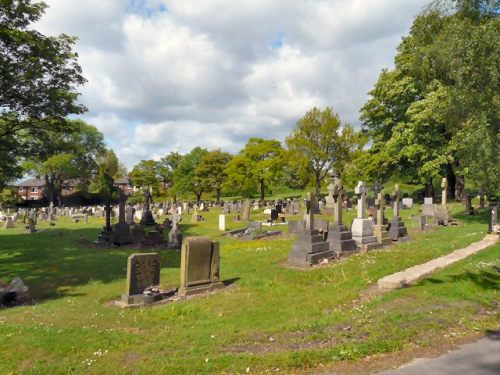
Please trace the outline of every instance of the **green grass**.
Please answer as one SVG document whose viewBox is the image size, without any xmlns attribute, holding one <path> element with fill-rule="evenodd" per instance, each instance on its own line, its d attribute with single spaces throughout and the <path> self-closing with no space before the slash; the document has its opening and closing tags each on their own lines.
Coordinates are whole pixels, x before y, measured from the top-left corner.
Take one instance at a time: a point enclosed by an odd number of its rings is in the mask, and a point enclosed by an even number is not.
<svg viewBox="0 0 500 375">
<path fill-rule="evenodd" d="M 125 310 L 108 306 L 107 302 L 118 298 L 124 289 L 127 258 L 134 250 L 93 248 L 78 241 L 80 234 L 93 241 L 103 223 L 94 217 L 87 226 L 60 219 L 55 229 L 44 226 L 45 232 L 29 235 L 18 229 L 0 231 L 0 276 L 6 281 L 20 275 L 39 304 L 0 310 L 0 373 L 56 374 L 63 373 L 103 374 L 166 373 L 170 374 L 221 373 L 261 373 L 278 368 L 283 373 L 316 367 L 319 363 L 330 364 L 340 360 L 354 360 L 374 354 L 400 350 L 413 343 L 430 345 L 434 336 L 461 335 L 498 326 L 498 312 L 488 315 L 498 301 L 500 245 L 496 245 L 433 275 L 413 287 L 355 302 L 381 277 L 461 248 L 482 238 L 486 228 L 486 216 L 459 217 L 464 226 L 442 228 L 424 235 L 414 231 L 418 223 L 408 215 L 417 215 L 417 207 L 402 212 L 412 238 L 411 242 L 387 249 L 354 256 L 307 272 L 282 267 L 293 242 L 293 236 L 246 242 L 221 237 L 217 229 L 217 211 L 203 213 L 207 221 L 192 225 L 187 214 L 181 227 L 186 235 L 207 235 L 221 242 L 221 276 L 223 280 L 234 280 L 232 286 L 223 292 L 190 300 L 152 308 Z M 179 286 L 179 252 L 162 250 L 161 285 L 166 288 Z M 226 221 L 230 230 L 243 226 L 229 216 Z M 344 216 L 348 224 L 354 215 L 353 209 Z"/>
</svg>

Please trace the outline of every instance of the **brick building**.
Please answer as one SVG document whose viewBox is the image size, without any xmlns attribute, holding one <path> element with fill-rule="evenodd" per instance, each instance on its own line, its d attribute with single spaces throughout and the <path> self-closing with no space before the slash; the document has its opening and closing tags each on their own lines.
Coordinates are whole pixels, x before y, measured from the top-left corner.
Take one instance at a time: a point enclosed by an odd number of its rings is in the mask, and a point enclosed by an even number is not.
<svg viewBox="0 0 500 375">
<path fill-rule="evenodd" d="M 44 195 L 45 185 L 45 180 L 41 179 L 33 178 L 24 181 L 16 185 L 18 191 L 18 195 L 20 199 L 25 200 L 37 200 L 41 199 Z"/>
</svg>

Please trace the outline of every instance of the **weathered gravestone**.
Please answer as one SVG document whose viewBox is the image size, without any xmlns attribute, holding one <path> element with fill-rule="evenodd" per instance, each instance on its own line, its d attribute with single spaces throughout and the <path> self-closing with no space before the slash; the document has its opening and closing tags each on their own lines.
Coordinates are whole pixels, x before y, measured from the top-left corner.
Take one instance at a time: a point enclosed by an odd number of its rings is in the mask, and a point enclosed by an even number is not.
<svg viewBox="0 0 500 375">
<path fill-rule="evenodd" d="M 219 217 L 219 230 L 222 231 L 226 231 L 226 216 L 224 214 L 220 214 Z"/>
<path fill-rule="evenodd" d="M 251 204 L 250 200 L 246 199 L 243 203 L 242 208 L 242 213 L 241 220 L 244 221 L 249 221 L 250 219 L 251 208 Z"/>
<path fill-rule="evenodd" d="M 154 220 L 150 207 L 150 206 L 152 202 L 152 197 L 151 192 L 149 188 L 146 188 L 144 191 L 145 202 L 144 211 L 142 212 L 142 216 L 140 222 L 143 226 L 153 226 L 157 223 Z"/>
<path fill-rule="evenodd" d="M 394 213 L 393 218 L 391 221 L 391 226 L 389 232 L 390 236 L 393 241 L 398 241 L 403 242 L 409 240 L 407 228 L 405 226 L 400 216 L 400 207 L 399 203 L 400 191 L 399 184 L 395 184 L 395 190 L 392 195 L 394 206 Z"/>
<path fill-rule="evenodd" d="M 5 221 L 3 225 L 3 229 L 6 229 L 15 228 L 15 225 L 12 219 L 12 217 L 8 216 L 7 216 Z"/>
<path fill-rule="evenodd" d="M 334 252 L 338 255 L 342 255 L 351 253 L 357 250 L 356 242 L 352 238 L 352 232 L 347 227 L 343 225 L 342 218 L 342 208 L 345 191 L 343 188 L 342 182 L 340 178 L 336 178 L 332 187 L 331 192 L 334 205 L 333 210 L 334 220 L 334 224 L 331 225 L 328 231 L 328 237 L 327 239 L 329 244 L 330 250 Z"/>
<path fill-rule="evenodd" d="M 378 195 L 375 201 L 375 204 L 377 215 L 376 225 L 374 227 L 374 234 L 378 241 L 380 243 L 384 246 L 392 245 L 392 241 L 384 223 L 384 201 L 381 192 L 378 192 Z M 399 211 L 399 206 L 398 202 L 395 203 L 398 204 L 398 209 Z"/>
<path fill-rule="evenodd" d="M 447 195 L 448 183 L 446 178 L 443 178 L 442 181 L 441 185 L 442 191 L 442 202 L 440 206 L 437 206 L 436 213 L 435 217 L 439 225 L 442 225 L 447 226 L 448 224 L 451 220 L 451 215 L 447 207 Z"/>
<path fill-rule="evenodd" d="M 146 288 L 153 286 L 158 286 L 160 282 L 160 255 L 156 253 L 143 253 L 141 254 L 133 254 L 128 257 L 127 264 L 127 273 L 126 290 L 122 297 L 122 302 L 129 304 L 137 304 L 145 302 L 145 296 L 143 293 Z"/>
<path fill-rule="evenodd" d="M 288 257 L 288 264 L 295 266 L 303 267 L 310 266 L 314 264 L 318 264 L 322 260 L 334 257 L 334 251 L 330 250 L 329 243 L 325 241 L 322 233 L 318 230 L 314 228 L 314 212 L 317 212 L 317 201 L 314 193 L 308 193 L 306 200 L 306 213 L 304 217 L 305 227 L 304 229 L 298 232 L 296 241 Z"/>
<path fill-rule="evenodd" d="M 366 199 L 367 189 L 363 181 L 359 181 L 355 189 L 355 193 L 358 198 L 357 217 L 353 221 L 351 226 L 352 236 L 361 250 L 369 250 L 377 248 L 381 246 L 374 234 L 373 222 L 370 218 L 366 218 Z"/>
<path fill-rule="evenodd" d="M 113 231 L 112 240 L 113 244 L 120 245 L 130 244 L 130 243 L 134 242 L 131 234 L 129 224 L 127 224 L 125 217 L 126 216 L 125 209 L 125 205 L 127 197 L 120 189 L 119 204 L 119 222 L 114 226 Z"/>
<path fill-rule="evenodd" d="M 219 242 L 213 242 L 209 237 L 187 237 L 183 244 L 181 254 L 181 281 L 178 293 L 181 297 L 221 288 L 225 285 L 219 280 L 220 274 L 220 246 Z"/>
<path fill-rule="evenodd" d="M 179 224 L 182 219 L 182 216 L 176 213 L 175 213 L 171 216 L 172 228 L 168 235 L 168 240 L 167 247 L 170 249 L 181 249 L 182 243 L 182 234 L 179 228 Z"/>
<path fill-rule="evenodd" d="M 404 208 L 411 209 L 413 206 L 413 198 L 402 198 L 403 209 Z"/>
<path fill-rule="evenodd" d="M 495 232 L 495 227 L 497 226 L 498 218 L 498 205 L 496 204 L 491 204 L 490 202 L 490 205 L 488 209 L 488 233 L 490 234 Z"/>
</svg>

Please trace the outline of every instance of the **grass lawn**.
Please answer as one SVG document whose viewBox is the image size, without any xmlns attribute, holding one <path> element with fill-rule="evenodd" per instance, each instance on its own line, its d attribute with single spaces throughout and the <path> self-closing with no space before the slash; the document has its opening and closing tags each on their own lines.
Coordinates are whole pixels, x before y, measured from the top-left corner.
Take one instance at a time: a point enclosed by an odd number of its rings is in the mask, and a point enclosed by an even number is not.
<svg viewBox="0 0 500 375">
<path fill-rule="evenodd" d="M 377 354 L 395 352 L 412 345 L 431 346 L 435 337 L 460 336 L 499 327 L 498 295 L 500 262 L 498 244 L 433 275 L 413 287 L 367 298 L 364 292 L 381 277 L 451 252 L 481 239 L 486 232 L 486 215 L 471 217 L 456 215 L 464 226 L 441 228 L 429 234 L 416 233 L 418 207 L 401 211 L 413 241 L 386 249 L 358 255 L 307 272 L 283 267 L 294 238 L 287 234 L 279 238 L 243 242 L 229 238 L 221 238 L 218 229 L 218 210 L 204 214 L 208 221 L 192 225 L 187 214 L 181 227 L 185 235 L 206 235 L 221 241 L 221 279 L 235 281 L 230 287 L 219 293 L 157 307 L 128 310 L 108 306 L 107 302 L 119 298 L 125 287 L 126 259 L 135 250 L 119 248 L 105 249 L 91 247 L 78 240 L 80 234 L 93 241 L 104 222 L 93 217 L 87 225 L 60 218 L 56 226 L 32 235 L 24 234 L 22 228 L 0 231 L 0 277 L 6 281 L 19 275 L 28 286 L 38 304 L 0 310 L 0 374 L 19 373 L 45 374 L 76 373 L 115 374 L 290 373 L 315 370 L 343 361 L 352 361 Z M 164 288 L 179 286 L 180 252 L 161 250 L 162 264 L 161 283 Z M 231 230 L 242 226 L 229 216 L 226 221 Z M 352 209 L 343 220 L 349 224 L 355 214 Z"/>
</svg>

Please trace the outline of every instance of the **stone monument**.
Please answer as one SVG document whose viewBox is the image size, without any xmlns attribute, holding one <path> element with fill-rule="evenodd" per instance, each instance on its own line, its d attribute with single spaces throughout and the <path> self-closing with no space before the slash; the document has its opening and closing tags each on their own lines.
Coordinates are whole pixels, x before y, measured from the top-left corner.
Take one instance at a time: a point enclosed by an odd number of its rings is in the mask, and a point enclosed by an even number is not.
<svg viewBox="0 0 500 375">
<path fill-rule="evenodd" d="M 144 188 L 145 205 L 140 222 L 143 226 L 153 226 L 156 224 L 153 217 L 150 207 L 152 201 L 152 197 L 150 188 L 146 188 L 145 190 Z"/>
<path fill-rule="evenodd" d="M 435 216 L 438 223 L 438 224 L 442 225 L 447 226 L 448 224 L 451 220 L 451 216 L 449 211 L 447 207 L 447 195 L 448 183 L 446 178 L 443 178 L 441 183 L 442 193 L 442 201 L 440 206 L 437 206 L 436 212 L 436 216 Z"/>
<path fill-rule="evenodd" d="M 183 244 L 181 254 L 181 267 L 180 265 L 181 279 L 180 286 L 178 292 L 179 296 L 185 296 L 221 288 L 225 285 L 219 280 L 220 274 L 220 246 L 219 242 L 213 242 L 209 237 L 187 237 Z"/>
<path fill-rule="evenodd" d="M 288 264 L 295 266 L 299 266 L 304 267 L 319 263 L 321 260 L 334 257 L 335 253 L 331 250 L 330 251 L 329 243 L 325 241 L 322 233 L 318 230 L 314 228 L 314 214 L 317 210 L 317 200 L 314 193 L 308 193 L 306 200 L 306 213 L 304 217 L 304 229 L 300 230 L 297 235 L 297 239 L 293 246 L 288 258 Z"/>
<path fill-rule="evenodd" d="M 133 254 L 128 257 L 127 262 L 127 273 L 126 290 L 121 299 L 124 304 L 138 304 L 146 302 L 144 297 L 146 297 L 143 293 L 146 288 L 153 286 L 158 286 L 160 282 L 160 255 L 156 253 L 143 253 L 139 254 Z"/>
<path fill-rule="evenodd" d="M 168 242 L 167 247 L 170 249 L 181 249 L 182 243 L 182 234 L 178 226 L 180 221 L 182 220 L 182 216 L 176 213 L 172 214 L 171 219 L 172 227 L 168 235 Z"/>
<path fill-rule="evenodd" d="M 378 241 L 383 246 L 387 246 L 392 244 L 392 241 L 388 231 L 387 232 L 386 226 L 384 223 L 384 202 L 383 197 L 381 192 L 379 190 L 377 197 L 375 201 L 376 213 L 377 216 L 376 225 L 374 225 L 374 234 Z M 399 204 L 399 202 L 396 203 Z M 399 210 L 399 205 L 398 208 Z"/>
<path fill-rule="evenodd" d="M 351 226 L 352 236 L 360 250 L 369 250 L 377 248 L 381 246 L 374 234 L 373 222 L 370 218 L 366 218 L 366 199 L 367 189 L 363 181 L 359 181 L 355 189 L 355 193 L 358 199 L 357 212 L 357 217 L 353 221 Z"/>
<path fill-rule="evenodd" d="M 349 254 L 357 250 L 356 242 L 352 238 L 352 233 L 349 228 L 343 225 L 342 218 L 342 209 L 345 192 L 340 178 L 335 178 L 334 183 L 332 186 L 331 191 L 329 186 L 329 191 L 332 197 L 334 205 L 333 207 L 334 223 L 329 227 L 327 240 L 328 240 L 330 250 L 334 252 L 337 255 Z"/>
<path fill-rule="evenodd" d="M 399 200 L 401 192 L 400 191 L 399 184 L 395 184 L 395 189 L 392 195 L 393 201 L 393 205 L 394 213 L 389 232 L 390 238 L 394 241 L 398 241 L 403 242 L 409 240 L 408 232 L 400 216 L 400 209 Z"/>
</svg>

